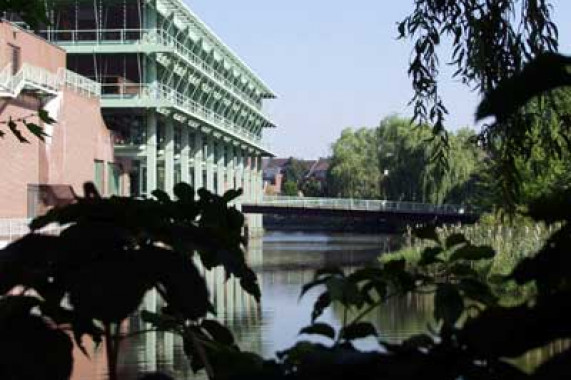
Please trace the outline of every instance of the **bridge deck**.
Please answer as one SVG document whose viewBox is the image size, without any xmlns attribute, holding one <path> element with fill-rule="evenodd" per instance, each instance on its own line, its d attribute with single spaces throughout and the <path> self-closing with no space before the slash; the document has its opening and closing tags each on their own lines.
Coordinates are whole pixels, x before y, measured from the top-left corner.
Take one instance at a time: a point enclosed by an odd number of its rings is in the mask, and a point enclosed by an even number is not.
<svg viewBox="0 0 571 380">
<path fill-rule="evenodd" d="M 264 197 L 262 201 L 245 203 L 241 206 L 244 213 L 279 214 L 297 214 L 331 216 L 362 217 L 410 221 L 423 221 L 436 220 L 442 222 L 453 222 L 474 223 L 478 218 L 478 214 L 467 210 L 465 206 L 457 205 L 436 205 L 413 202 L 399 202 L 383 200 L 371 200 L 328 198 L 269 197 Z"/>
</svg>

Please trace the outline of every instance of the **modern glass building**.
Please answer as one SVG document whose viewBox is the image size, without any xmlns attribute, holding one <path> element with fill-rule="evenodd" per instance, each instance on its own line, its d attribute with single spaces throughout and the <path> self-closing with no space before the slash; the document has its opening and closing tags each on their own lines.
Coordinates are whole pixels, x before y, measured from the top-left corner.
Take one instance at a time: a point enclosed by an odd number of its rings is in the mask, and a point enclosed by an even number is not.
<svg viewBox="0 0 571 380">
<path fill-rule="evenodd" d="M 276 97 L 267 85 L 241 60 L 180 0 L 47 0 L 51 26 L 40 32 L 42 36 L 64 48 L 68 55 L 68 68 L 102 84 L 101 106 L 105 122 L 114 135 L 115 154 L 124 171 L 129 172 L 130 194 L 141 195 L 158 188 L 170 192 L 175 183 L 182 181 L 220 193 L 231 188 L 244 188 L 244 200 L 254 200 L 262 196 L 261 158 L 272 154 L 262 142 L 263 129 L 275 126 L 263 112 L 262 101 Z M 261 227 L 260 219 L 250 218 L 250 227 Z"/>
</svg>

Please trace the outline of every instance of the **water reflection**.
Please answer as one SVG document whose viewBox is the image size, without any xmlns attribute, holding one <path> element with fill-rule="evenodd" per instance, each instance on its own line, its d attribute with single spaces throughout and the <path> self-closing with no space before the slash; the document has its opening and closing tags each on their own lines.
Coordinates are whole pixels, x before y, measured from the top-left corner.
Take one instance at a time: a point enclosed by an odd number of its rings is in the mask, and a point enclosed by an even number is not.
<svg viewBox="0 0 571 380">
<path fill-rule="evenodd" d="M 248 260 L 258 275 L 262 291 L 262 303 L 258 304 L 240 288 L 236 280 L 230 279 L 225 283 L 224 273 L 219 270 L 204 273 L 211 292 L 211 300 L 218 312 L 218 318 L 232 329 L 242 349 L 259 353 L 270 358 L 275 352 L 292 346 L 300 337 L 297 332 L 309 323 L 314 300 L 321 290 L 315 289 L 300 301 L 299 297 L 301 286 L 312 279 L 315 269 L 327 265 L 340 265 L 348 270 L 367 264 L 376 264 L 378 255 L 394 247 L 396 238 L 388 236 L 370 236 L 343 234 L 332 234 L 272 233 L 259 240 L 253 241 L 249 247 Z M 179 379 L 206 378 L 193 375 L 183 351 L 180 339 L 169 334 L 153 333 L 134 337 L 123 343 L 119 364 L 120 378 L 126 380 L 137 379 L 137 373 L 160 370 Z M 412 335 L 427 331 L 427 325 L 432 322 L 433 307 L 431 296 L 424 295 L 393 299 L 368 317 L 378 328 L 384 340 L 398 342 Z M 77 351 L 73 380 L 106 380 L 104 351 L 102 346 L 89 360 Z M 339 326 L 343 314 L 338 306 L 324 312 L 323 321 Z M 544 352 L 521 359 L 520 364 L 525 367 L 533 366 Z M 126 327 L 133 330 L 145 328 L 138 321 L 134 320 Z M 372 346 L 364 344 L 365 349 Z"/>
</svg>

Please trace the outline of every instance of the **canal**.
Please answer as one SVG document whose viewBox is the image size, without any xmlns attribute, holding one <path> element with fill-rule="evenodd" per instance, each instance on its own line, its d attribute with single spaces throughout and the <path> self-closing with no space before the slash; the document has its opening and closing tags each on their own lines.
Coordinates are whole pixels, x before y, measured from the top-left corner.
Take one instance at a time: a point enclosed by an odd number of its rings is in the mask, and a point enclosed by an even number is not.
<svg viewBox="0 0 571 380">
<path fill-rule="evenodd" d="M 241 290 L 236 282 L 231 280 L 224 284 L 222 272 L 206 272 L 205 276 L 212 291 L 212 301 L 218 310 L 219 318 L 232 329 L 242 349 L 259 353 L 266 357 L 273 357 L 275 352 L 289 347 L 304 336 L 297 335 L 300 329 L 309 324 L 313 303 L 319 291 L 311 292 L 300 300 L 299 296 L 302 285 L 311 280 L 315 270 L 326 265 L 337 265 L 349 270 L 359 266 L 376 263 L 379 254 L 389 251 L 396 245 L 396 237 L 388 235 L 372 235 L 272 232 L 252 242 L 249 248 L 249 262 L 258 275 L 262 289 L 262 302 L 258 304 Z M 123 342 L 119 365 L 120 379 L 133 380 L 145 372 L 161 371 L 179 379 L 204 379 L 206 376 L 195 376 L 190 369 L 180 341 L 169 334 L 153 333 L 134 337 Z M 393 342 L 398 342 L 414 334 L 426 331 L 432 315 L 432 299 L 428 296 L 397 298 L 368 317 L 378 328 L 383 339 Z M 78 351 L 75 355 L 73 380 L 103 380 L 107 378 L 104 353 L 101 348 L 88 358 Z M 334 307 L 321 316 L 323 321 L 339 326 L 342 313 Z M 522 366 L 529 367 L 541 360 L 548 352 L 541 351 L 521 360 Z M 374 342 L 361 342 L 361 347 L 367 349 L 375 348 Z"/>
</svg>

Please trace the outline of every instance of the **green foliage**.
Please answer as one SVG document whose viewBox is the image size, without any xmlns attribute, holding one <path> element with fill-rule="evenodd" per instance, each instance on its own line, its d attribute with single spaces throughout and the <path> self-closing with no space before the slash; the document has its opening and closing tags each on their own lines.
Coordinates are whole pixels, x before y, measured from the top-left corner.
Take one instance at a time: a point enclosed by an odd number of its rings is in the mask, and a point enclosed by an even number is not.
<svg viewBox="0 0 571 380">
<path fill-rule="evenodd" d="M 37 28 L 42 24 L 48 24 L 47 12 L 43 1 L 37 0 L 0 0 L 0 13 L 12 13 L 18 15 L 27 24 L 33 28 Z"/>
<path fill-rule="evenodd" d="M 345 130 L 333 146 L 332 164 L 329 175 L 328 187 L 335 196 L 358 198 L 380 198 L 393 200 L 426 202 L 438 204 L 445 203 L 464 203 L 473 196 L 473 188 L 467 185 L 477 170 L 483 155 L 481 150 L 469 142 L 476 136 L 469 129 L 461 129 L 455 134 L 450 136 L 450 162 L 446 170 L 432 160 L 435 153 L 434 146 L 430 141 L 431 133 L 427 126 L 412 127 L 410 121 L 396 117 L 390 117 L 383 120 L 377 129 Z"/>
<path fill-rule="evenodd" d="M 290 157 L 285 167 L 285 171 L 284 176 L 286 181 L 290 181 L 296 183 L 294 184 L 299 184 L 303 181 L 304 177 L 307 172 L 308 168 L 304 164 L 303 162 L 297 159 Z"/>
<path fill-rule="evenodd" d="M 333 154 L 329 174 L 329 191 L 331 195 L 338 197 L 365 198 L 378 198 L 380 173 L 377 163 L 377 137 L 374 130 L 362 128 L 357 130 L 347 129 L 343 130 L 340 137 L 332 146 Z"/>
<path fill-rule="evenodd" d="M 228 275 L 238 278 L 243 289 L 259 300 L 260 291 L 255 274 L 245 263 L 242 230 L 245 217 L 234 208 L 228 208 L 227 203 L 242 193 L 233 189 L 221 197 L 200 189 L 197 200 L 193 187 L 179 183 L 174 190 L 177 199 L 173 200 L 163 191 L 152 192 L 155 199 L 137 199 L 117 197 L 102 199 L 91 184 L 85 184 L 86 198 L 78 198 L 74 204 L 54 209 L 33 221 L 30 226 L 35 232 L 54 222 L 65 228 L 58 237 L 34 232 L 7 246 L 0 254 L 0 293 L 17 295 L 0 299 L 0 308 L 5 307 L 9 318 L 24 315 L 23 322 L 38 323 L 45 321 L 56 332 L 70 325 L 76 345 L 86 352 L 82 344 L 82 337 L 89 334 L 97 343 L 105 334 L 111 378 L 115 375 L 119 342 L 122 336 L 117 334 L 117 326 L 137 310 L 146 292 L 154 288 L 166 303 L 161 314 L 153 317 L 158 329 L 184 327 L 184 336 L 190 336 L 188 353 L 204 351 L 204 342 L 196 337 L 204 336 L 223 345 L 233 346 L 233 339 L 227 330 L 215 322 L 205 319 L 208 312 L 216 312 L 208 299 L 206 284 L 195 265 L 192 257 L 197 256 L 205 268 L 223 267 Z M 14 299 L 23 300 L 33 306 L 25 309 L 10 307 Z M 211 359 L 199 356 L 201 362 L 206 363 Z M 61 339 L 60 335 L 53 333 L 53 340 Z"/>
<path fill-rule="evenodd" d="M 440 62 L 450 62 L 456 69 L 453 76 L 472 88 L 476 89 L 482 93 L 487 93 L 497 86 L 502 80 L 506 80 L 523 69 L 525 63 L 545 51 L 555 51 L 557 47 L 557 29 L 551 18 L 551 4 L 544 0 L 533 0 L 525 1 L 515 0 L 482 2 L 477 0 L 439 1 L 421 0 L 415 2 L 413 12 L 398 25 L 398 31 L 401 39 L 414 39 L 414 47 L 408 71 L 412 81 L 414 96 L 411 102 L 414 106 L 414 118 L 421 124 L 429 124 L 433 126 L 434 136 L 446 147 L 448 143 L 445 127 L 445 118 L 448 112 L 439 91 Z M 511 92 L 507 97 L 498 96 L 498 100 L 505 104 L 505 112 L 511 111 L 513 107 L 522 105 L 531 96 L 521 95 L 536 90 L 530 87 L 530 91 Z M 452 46 L 450 61 L 442 60 L 438 53 L 445 39 L 450 39 Z M 482 107 L 481 115 L 488 113 L 487 107 Z M 490 127 L 484 127 L 484 134 L 488 134 Z M 446 150 L 439 150 L 440 155 L 446 155 Z M 510 132 L 506 127 L 501 134 Z"/>
<path fill-rule="evenodd" d="M 298 190 L 296 182 L 291 181 L 287 180 L 283 185 L 282 194 L 286 196 L 297 196 L 298 194 Z"/>
</svg>

